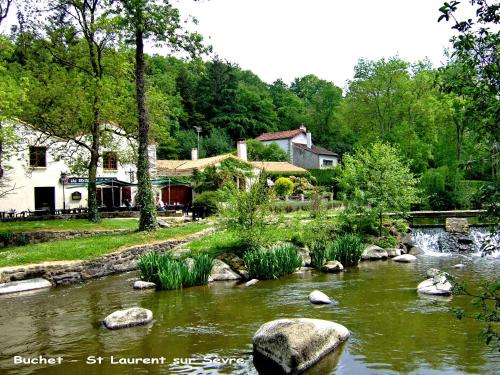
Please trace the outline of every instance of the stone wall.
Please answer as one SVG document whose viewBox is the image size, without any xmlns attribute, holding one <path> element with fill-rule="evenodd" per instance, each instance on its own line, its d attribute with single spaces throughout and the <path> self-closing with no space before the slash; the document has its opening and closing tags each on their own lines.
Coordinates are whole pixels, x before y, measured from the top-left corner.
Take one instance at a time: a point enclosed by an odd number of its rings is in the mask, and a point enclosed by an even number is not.
<svg viewBox="0 0 500 375">
<path fill-rule="evenodd" d="M 55 240 L 72 239 L 70 238 L 87 237 L 98 235 L 123 234 L 130 232 L 130 230 L 124 229 L 118 229 L 114 230 L 77 230 L 55 231 L 18 232 L 12 232 L 7 236 L 3 235 L 0 241 L 0 247 L 23 245 L 30 243 L 38 243 L 47 242 Z"/>
<path fill-rule="evenodd" d="M 76 283 L 84 281 L 88 279 L 97 278 L 117 273 L 129 271 L 137 269 L 136 259 L 145 252 L 154 251 L 164 252 L 214 232 L 214 228 L 209 228 L 193 235 L 179 239 L 174 239 L 148 244 L 135 246 L 123 249 L 91 260 L 48 262 L 40 264 L 0 268 L 0 283 L 41 277 L 50 281 L 55 285 Z"/>
</svg>

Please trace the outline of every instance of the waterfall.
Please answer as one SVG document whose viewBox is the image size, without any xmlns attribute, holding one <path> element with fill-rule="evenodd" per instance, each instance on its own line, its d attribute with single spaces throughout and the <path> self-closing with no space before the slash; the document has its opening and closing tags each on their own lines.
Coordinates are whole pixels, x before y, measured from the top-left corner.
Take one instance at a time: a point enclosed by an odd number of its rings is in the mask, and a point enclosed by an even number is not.
<svg viewBox="0 0 500 375">
<path fill-rule="evenodd" d="M 496 258 L 500 258 L 500 232 L 493 236 L 487 228 L 481 227 L 471 227 L 467 236 L 448 233 L 442 228 L 412 228 L 412 239 L 415 244 L 423 250 L 426 255 L 443 256 L 465 252 L 462 246 L 461 243 L 471 243 L 465 246 L 468 248 L 467 254 L 474 256 L 482 256 Z M 482 249 L 482 245 L 489 245 L 486 249 Z"/>
</svg>

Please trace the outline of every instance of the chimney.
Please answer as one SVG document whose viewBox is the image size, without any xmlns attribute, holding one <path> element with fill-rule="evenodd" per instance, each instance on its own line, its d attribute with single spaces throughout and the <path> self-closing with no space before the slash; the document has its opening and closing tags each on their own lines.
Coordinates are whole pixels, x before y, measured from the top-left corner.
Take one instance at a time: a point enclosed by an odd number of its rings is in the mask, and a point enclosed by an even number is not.
<svg viewBox="0 0 500 375">
<path fill-rule="evenodd" d="M 311 148 L 312 146 L 312 136 L 311 132 L 307 132 L 306 134 L 307 142 L 307 148 Z"/>
<path fill-rule="evenodd" d="M 307 129 L 304 124 L 302 124 L 299 129 L 303 131 L 304 132 L 308 131 L 307 130 Z"/>
<path fill-rule="evenodd" d="M 194 160 L 198 160 L 198 149 L 196 148 L 192 148 L 191 155 L 191 160 L 196 161 Z"/>
<path fill-rule="evenodd" d="M 247 151 L 247 145 L 245 141 L 246 140 L 238 140 L 237 143 L 237 156 L 241 159 L 246 161 L 248 160 Z"/>
</svg>

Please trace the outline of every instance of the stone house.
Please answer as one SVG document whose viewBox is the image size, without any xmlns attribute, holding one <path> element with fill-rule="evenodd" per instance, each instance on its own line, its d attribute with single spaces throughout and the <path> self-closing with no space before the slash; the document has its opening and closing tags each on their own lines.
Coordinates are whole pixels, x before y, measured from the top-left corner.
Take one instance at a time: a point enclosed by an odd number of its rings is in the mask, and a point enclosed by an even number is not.
<svg viewBox="0 0 500 375">
<path fill-rule="evenodd" d="M 323 169 L 336 167 L 339 163 L 340 158 L 338 154 L 319 146 L 312 144 L 312 137 L 311 133 L 307 131 L 306 127 L 302 126 L 299 129 L 275 132 L 265 133 L 260 135 L 256 139 L 264 144 L 268 145 L 274 142 L 289 155 L 290 161 L 293 165 L 308 169 Z"/>
</svg>

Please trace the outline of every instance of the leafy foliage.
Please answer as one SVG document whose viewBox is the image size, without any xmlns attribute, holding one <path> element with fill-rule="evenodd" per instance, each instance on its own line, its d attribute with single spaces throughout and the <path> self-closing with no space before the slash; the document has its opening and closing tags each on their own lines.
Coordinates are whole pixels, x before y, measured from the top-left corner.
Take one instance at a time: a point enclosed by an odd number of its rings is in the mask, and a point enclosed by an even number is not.
<svg viewBox="0 0 500 375">
<path fill-rule="evenodd" d="M 453 286 L 452 292 L 456 295 L 463 295 L 471 297 L 471 304 L 476 311 L 469 316 L 465 312 L 463 308 L 454 308 L 453 311 L 457 318 L 460 319 L 467 317 L 471 317 L 483 323 L 484 325 L 480 333 L 480 336 L 488 346 L 490 344 L 495 351 L 500 352 L 500 331 L 498 331 L 500 320 L 500 280 L 497 279 L 492 281 L 487 280 L 483 280 L 479 286 L 476 292 L 472 292 L 462 279 L 461 280 L 447 273 L 446 277 L 449 279 Z"/>
<path fill-rule="evenodd" d="M 276 279 L 293 272 L 302 265 L 302 260 L 298 254 L 296 248 L 290 244 L 280 244 L 268 249 L 262 249 L 246 252 L 243 258 L 245 265 L 249 272 L 250 278 L 265 279 Z"/>
<path fill-rule="evenodd" d="M 367 149 L 358 149 L 355 155 L 346 155 L 339 182 L 345 193 L 347 206 L 346 211 L 348 221 L 352 222 L 355 226 L 360 227 L 361 221 L 367 220 L 374 226 L 378 217 L 379 221 L 379 233 L 381 233 L 382 225 L 382 216 L 384 212 L 394 212 L 403 213 L 407 211 L 412 203 L 418 202 L 418 191 L 416 187 L 417 181 L 409 169 L 408 165 L 400 159 L 397 149 L 389 145 L 377 142 Z"/>
<path fill-rule="evenodd" d="M 206 191 L 196 196 L 193 202 L 193 207 L 199 207 L 203 208 L 208 215 L 216 214 L 218 207 L 219 201 L 219 197 L 217 192 L 211 191 Z"/>
<path fill-rule="evenodd" d="M 287 153 L 279 147 L 279 145 L 275 142 L 270 143 L 272 144 L 267 145 L 259 141 L 251 139 L 248 139 L 246 142 L 248 149 L 248 156 L 249 160 L 254 161 L 288 161 L 289 157 Z"/>
<path fill-rule="evenodd" d="M 233 186 L 229 189 L 228 200 L 221 211 L 223 227 L 236 233 L 244 245 L 250 249 L 256 249 L 266 244 L 267 239 L 261 235 L 262 232 L 270 215 L 270 198 L 269 193 L 266 187 L 266 176 L 262 173 L 260 177 L 247 191 L 239 190 Z"/>
<path fill-rule="evenodd" d="M 284 177 L 279 177 L 276 181 L 273 187 L 276 193 L 279 197 L 286 197 L 290 195 L 293 192 L 294 186 L 293 182 L 289 179 Z"/>
<path fill-rule="evenodd" d="M 344 267 L 349 266 L 354 266 L 358 264 L 361 258 L 363 251 L 363 239 L 359 235 L 353 234 L 343 234 L 338 237 L 328 246 L 327 251 L 327 260 L 336 260 L 340 262 Z"/>
</svg>

